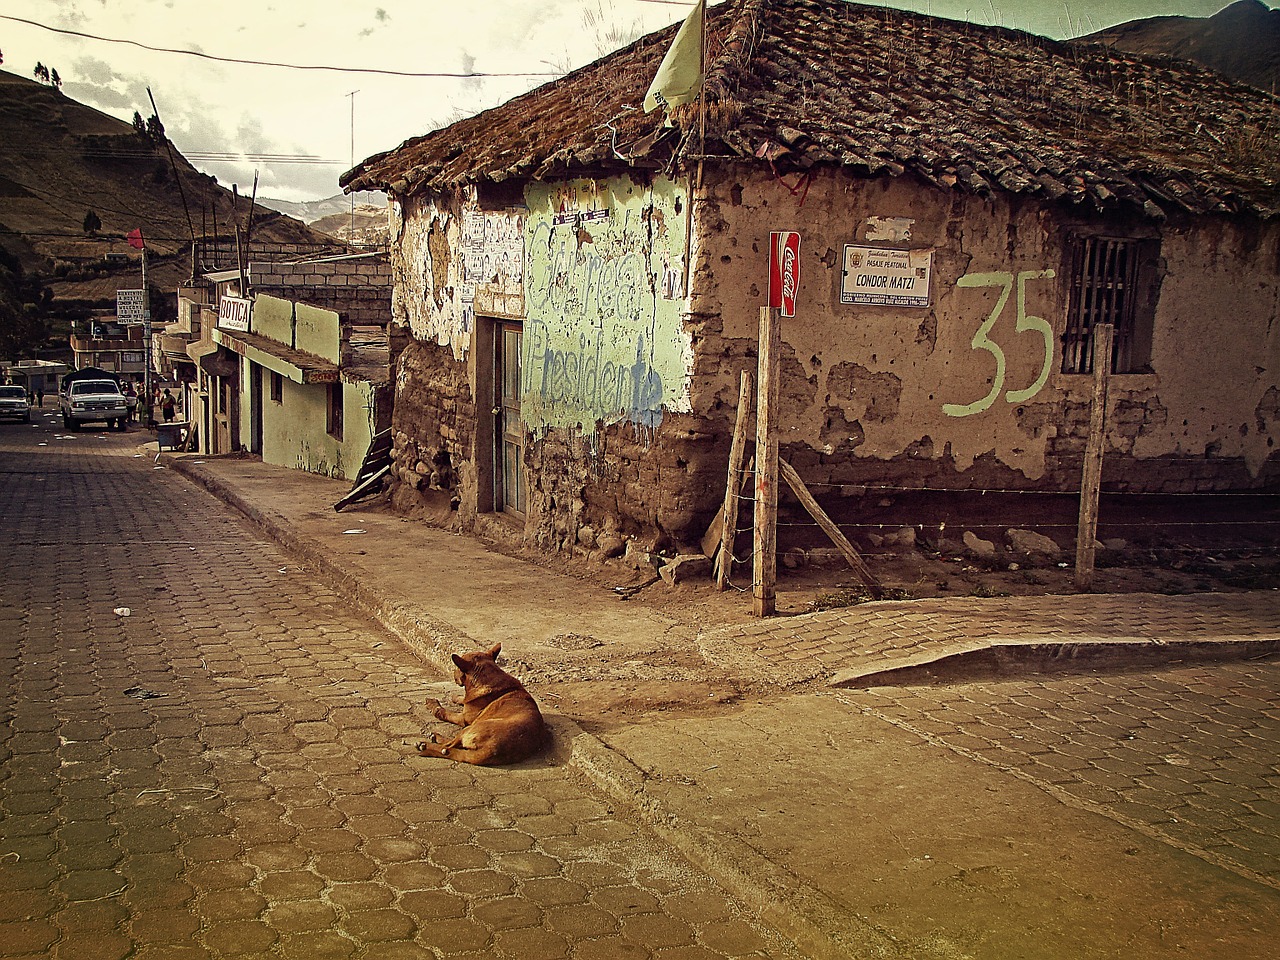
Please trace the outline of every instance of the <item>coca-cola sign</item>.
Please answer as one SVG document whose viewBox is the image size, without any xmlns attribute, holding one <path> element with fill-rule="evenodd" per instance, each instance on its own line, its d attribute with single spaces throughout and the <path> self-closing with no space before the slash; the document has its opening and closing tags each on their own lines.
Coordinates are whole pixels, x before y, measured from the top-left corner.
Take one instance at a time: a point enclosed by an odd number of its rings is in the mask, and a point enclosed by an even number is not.
<svg viewBox="0 0 1280 960">
<path fill-rule="evenodd" d="M 788 231 L 775 231 L 770 233 L 770 249 L 769 296 L 768 305 L 779 310 L 783 317 L 794 317 L 800 277 L 799 247 L 801 238 L 798 232 Z"/>
</svg>

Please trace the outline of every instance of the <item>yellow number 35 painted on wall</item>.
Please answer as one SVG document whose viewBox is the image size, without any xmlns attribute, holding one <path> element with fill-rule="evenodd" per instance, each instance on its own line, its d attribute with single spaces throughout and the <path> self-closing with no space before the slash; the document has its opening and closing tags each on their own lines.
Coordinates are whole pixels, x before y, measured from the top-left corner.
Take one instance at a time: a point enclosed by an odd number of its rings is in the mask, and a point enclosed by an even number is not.
<svg viewBox="0 0 1280 960">
<path fill-rule="evenodd" d="M 990 392 L 983 398 L 967 404 L 943 404 L 943 412 L 949 416 L 962 417 L 977 414 L 989 408 L 1003 389 L 1006 361 L 1004 351 L 988 335 L 1006 306 L 1015 282 L 1014 274 L 1006 272 L 967 274 L 957 279 L 957 286 L 965 288 L 997 286 L 1002 288 L 995 307 L 973 336 L 970 344 L 972 349 L 986 351 L 996 359 L 996 369 Z M 1030 280 L 1054 278 L 1056 272 L 1049 270 L 1025 271 L 1017 274 L 1017 314 L 1015 330 L 1019 332 L 1034 330 L 1043 336 L 1045 347 L 1044 362 L 1038 377 L 1026 388 L 1006 391 L 1005 398 L 1010 403 L 1024 402 L 1040 391 L 1047 381 L 1053 363 L 1054 343 L 1052 327 L 1043 318 L 1026 315 L 1026 283 Z"/>
</svg>

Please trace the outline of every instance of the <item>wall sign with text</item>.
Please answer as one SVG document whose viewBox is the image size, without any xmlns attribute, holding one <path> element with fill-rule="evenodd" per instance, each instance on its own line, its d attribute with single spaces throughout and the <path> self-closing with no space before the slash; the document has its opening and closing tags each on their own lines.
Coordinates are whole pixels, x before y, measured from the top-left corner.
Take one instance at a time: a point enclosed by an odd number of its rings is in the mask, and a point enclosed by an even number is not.
<svg viewBox="0 0 1280 960">
<path fill-rule="evenodd" d="M 251 326 L 252 300 L 227 296 L 223 296 L 220 301 L 218 327 L 223 330 L 249 332 Z"/>
<path fill-rule="evenodd" d="M 792 231 L 775 231 L 770 233 L 770 254 L 768 296 L 768 306 L 779 309 L 782 317 L 795 317 L 800 270 L 799 251 L 800 233 Z"/>
<path fill-rule="evenodd" d="M 932 250 L 899 250 L 853 245 L 845 245 L 840 299 L 841 303 L 917 307 L 929 307 L 932 263 Z"/>
</svg>

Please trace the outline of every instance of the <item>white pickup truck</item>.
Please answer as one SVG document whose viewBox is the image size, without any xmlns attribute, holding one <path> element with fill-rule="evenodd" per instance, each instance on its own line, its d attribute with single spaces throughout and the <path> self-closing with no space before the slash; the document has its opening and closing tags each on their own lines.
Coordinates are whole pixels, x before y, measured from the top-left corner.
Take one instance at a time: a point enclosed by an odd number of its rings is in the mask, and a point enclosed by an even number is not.
<svg viewBox="0 0 1280 960">
<path fill-rule="evenodd" d="M 59 405 L 64 427 L 76 431 L 82 423 L 103 421 L 109 428 L 125 429 L 128 417 L 127 402 L 116 381 L 105 380 L 79 380 L 71 382 L 59 397 Z"/>
</svg>

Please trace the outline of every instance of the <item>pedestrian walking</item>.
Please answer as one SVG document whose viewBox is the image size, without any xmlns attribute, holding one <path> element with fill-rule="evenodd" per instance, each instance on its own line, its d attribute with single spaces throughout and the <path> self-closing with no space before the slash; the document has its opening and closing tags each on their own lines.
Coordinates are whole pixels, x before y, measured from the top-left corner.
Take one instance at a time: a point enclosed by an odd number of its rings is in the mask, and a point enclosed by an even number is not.
<svg viewBox="0 0 1280 960">
<path fill-rule="evenodd" d="M 124 395 L 126 399 L 127 413 L 127 421 L 134 422 L 138 416 L 139 397 L 132 381 L 126 381 L 123 390 Z"/>
<path fill-rule="evenodd" d="M 171 422 L 175 419 L 176 411 L 176 400 L 167 387 L 163 392 L 160 404 L 164 421 Z"/>
</svg>

